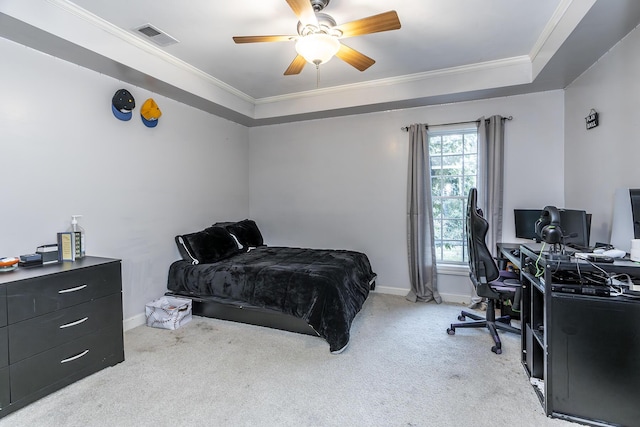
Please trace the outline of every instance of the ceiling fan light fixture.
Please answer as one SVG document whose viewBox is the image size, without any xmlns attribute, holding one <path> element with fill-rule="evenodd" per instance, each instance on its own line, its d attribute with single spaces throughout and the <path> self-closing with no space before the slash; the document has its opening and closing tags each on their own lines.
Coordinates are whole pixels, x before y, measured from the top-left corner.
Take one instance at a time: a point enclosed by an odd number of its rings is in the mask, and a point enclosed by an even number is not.
<svg viewBox="0 0 640 427">
<path fill-rule="evenodd" d="M 375 60 L 341 43 L 339 39 L 400 29 L 401 25 L 396 11 L 392 10 L 342 24 L 338 27 L 335 21 L 330 15 L 320 12 L 328 5 L 330 0 L 285 0 L 298 19 L 297 29 L 298 35 L 288 36 L 284 35 L 238 36 L 233 37 L 234 42 L 238 44 L 245 43 L 278 42 L 296 40 L 295 46 L 297 54 L 284 73 L 285 76 L 296 75 L 300 73 L 307 62 L 315 65 L 318 70 L 320 65 L 327 62 L 335 55 L 343 61 L 360 71 L 364 71 L 374 64 Z"/>
<path fill-rule="evenodd" d="M 340 42 L 336 37 L 323 33 L 316 33 L 314 34 L 309 34 L 299 38 L 295 46 L 297 53 L 306 59 L 306 61 L 317 66 L 327 62 L 340 50 Z"/>
</svg>

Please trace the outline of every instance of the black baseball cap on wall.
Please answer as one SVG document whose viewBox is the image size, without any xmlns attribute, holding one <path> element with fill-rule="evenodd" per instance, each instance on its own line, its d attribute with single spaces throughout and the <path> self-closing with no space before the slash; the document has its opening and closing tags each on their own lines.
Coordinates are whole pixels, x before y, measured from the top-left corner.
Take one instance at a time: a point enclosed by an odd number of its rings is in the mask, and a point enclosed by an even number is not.
<svg viewBox="0 0 640 427">
<path fill-rule="evenodd" d="M 135 107 L 135 101 L 133 97 L 129 91 L 125 89 L 119 89 L 114 95 L 112 99 L 112 111 L 115 117 L 120 120 L 127 121 L 131 119 L 132 115 L 132 111 Z"/>
</svg>

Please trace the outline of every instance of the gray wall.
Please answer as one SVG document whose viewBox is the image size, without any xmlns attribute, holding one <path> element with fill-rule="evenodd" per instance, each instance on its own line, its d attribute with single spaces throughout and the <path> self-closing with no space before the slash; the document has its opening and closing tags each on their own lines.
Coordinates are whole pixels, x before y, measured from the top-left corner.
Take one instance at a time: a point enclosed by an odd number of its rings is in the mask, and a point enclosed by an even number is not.
<svg viewBox="0 0 640 427">
<path fill-rule="evenodd" d="M 399 128 L 415 122 L 442 123 L 474 120 L 483 115 L 512 115 L 514 120 L 506 122 L 505 175 L 504 241 L 514 241 L 513 207 L 542 209 L 547 204 L 564 204 L 563 183 L 563 91 L 549 92 L 479 101 L 254 128 L 250 129 L 250 210 L 270 244 L 316 247 L 340 247 L 363 251 L 368 255 L 378 276 L 378 286 L 385 292 L 404 294 L 409 290 L 406 244 L 406 192 L 408 153 L 408 134 Z M 466 269 L 442 269 L 439 281 L 443 298 L 453 301 L 468 301 L 470 288 Z"/>
<path fill-rule="evenodd" d="M 0 217 L 0 256 L 13 256 L 34 252 L 38 245 L 55 242 L 57 232 L 68 228 L 71 214 L 82 214 L 81 224 L 87 231 L 87 254 L 122 259 L 123 275 L 124 317 L 129 318 L 144 312 L 144 304 L 165 293 L 168 265 L 179 256 L 172 238 L 177 234 L 198 230 L 222 219 L 247 217 L 249 210 L 248 175 L 248 130 L 244 127 L 85 69 L 0 38 L 0 56 L 3 64 L 0 68 L 0 180 L 2 187 Z M 116 120 L 111 111 L 111 99 L 116 90 L 122 87 L 128 88 L 136 99 L 137 106 L 132 119 L 126 122 Z M 146 128 L 139 119 L 140 105 L 149 97 L 154 97 L 163 113 L 157 128 Z"/>
<path fill-rule="evenodd" d="M 636 28 L 566 89 L 565 100 L 565 194 L 567 206 L 586 210 L 593 214 L 591 242 L 609 242 L 615 188 L 623 187 L 640 188 L 640 148 L 637 125 L 640 112 L 640 54 L 640 29 Z M 599 112 L 600 126 L 586 131 L 585 118 L 592 108 Z"/>
<path fill-rule="evenodd" d="M 80 214 L 88 235 L 88 254 L 123 258 L 125 318 L 142 314 L 145 303 L 164 292 L 168 266 L 177 256 L 172 236 L 208 226 L 213 221 L 251 216 L 257 220 L 269 244 L 348 248 L 367 252 L 378 275 L 380 289 L 403 295 L 408 289 L 405 231 L 407 136 L 400 128 L 414 122 L 434 123 L 464 121 L 491 114 L 513 115 L 514 120 L 506 123 L 507 155 L 503 241 L 514 241 L 512 208 L 540 208 L 547 204 L 586 209 L 594 214 L 594 239 L 608 240 L 612 195 L 617 186 L 637 186 L 639 172 L 633 167 L 639 149 L 632 130 L 638 97 L 638 29 L 633 32 L 566 90 L 445 105 L 249 129 L 0 38 L 0 53 L 6 66 L 0 68 L 0 136 L 2 147 L 3 208 L 0 212 L 0 256 L 32 252 L 37 245 L 55 240 L 55 233 L 67 228 L 70 214 Z M 157 129 L 144 128 L 136 115 L 130 123 L 116 120 L 110 112 L 110 98 L 119 87 L 129 87 L 140 106 L 147 97 L 155 97 L 164 114 Z M 441 290 L 449 300 L 468 299 L 469 286 L 464 270 L 442 269 Z M 587 133 L 583 120 L 592 107 L 601 112 L 601 126 Z"/>
</svg>

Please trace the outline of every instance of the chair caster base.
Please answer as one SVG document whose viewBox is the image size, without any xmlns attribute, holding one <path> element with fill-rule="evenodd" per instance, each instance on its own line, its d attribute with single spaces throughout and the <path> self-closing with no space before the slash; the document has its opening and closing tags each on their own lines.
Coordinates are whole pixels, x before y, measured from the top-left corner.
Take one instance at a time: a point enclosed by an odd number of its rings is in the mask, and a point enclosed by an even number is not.
<svg viewBox="0 0 640 427">
<path fill-rule="evenodd" d="M 499 348 L 495 346 L 494 345 L 491 349 L 491 351 L 495 353 L 496 354 L 502 354 L 502 352 L 501 348 Z"/>
<path fill-rule="evenodd" d="M 447 334 L 450 335 L 455 335 L 455 328 L 447 328 Z"/>
</svg>

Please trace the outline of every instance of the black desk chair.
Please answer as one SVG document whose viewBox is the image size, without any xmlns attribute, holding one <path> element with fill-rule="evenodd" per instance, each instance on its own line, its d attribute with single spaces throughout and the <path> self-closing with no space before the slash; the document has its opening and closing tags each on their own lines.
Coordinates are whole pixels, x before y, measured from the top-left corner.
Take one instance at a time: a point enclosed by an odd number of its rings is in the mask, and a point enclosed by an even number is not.
<svg viewBox="0 0 640 427">
<path fill-rule="evenodd" d="M 497 332 L 498 329 L 519 334 L 520 330 L 510 324 L 510 316 L 502 316 L 496 319 L 496 301 L 513 301 L 513 310 L 519 310 L 521 284 L 511 272 L 500 272 L 493 257 L 487 247 L 485 241 L 488 225 L 477 205 L 477 189 L 473 188 L 469 191 L 466 219 L 466 226 L 468 241 L 470 276 L 479 297 L 487 298 L 486 318 L 463 310 L 457 319 L 464 322 L 467 316 L 474 320 L 463 323 L 451 324 L 447 331 L 448 335 L 454 335 L 456 328 L 463 328 L 486 327 L 490 332 L 495 344 L 491 349 L 496 354 L 502 354 L 501 342 Z"/>
</svg>

